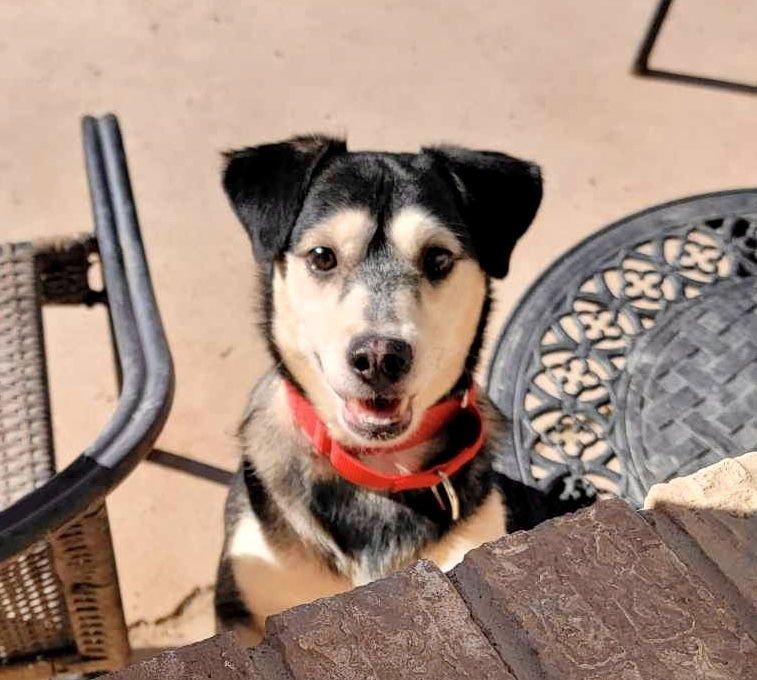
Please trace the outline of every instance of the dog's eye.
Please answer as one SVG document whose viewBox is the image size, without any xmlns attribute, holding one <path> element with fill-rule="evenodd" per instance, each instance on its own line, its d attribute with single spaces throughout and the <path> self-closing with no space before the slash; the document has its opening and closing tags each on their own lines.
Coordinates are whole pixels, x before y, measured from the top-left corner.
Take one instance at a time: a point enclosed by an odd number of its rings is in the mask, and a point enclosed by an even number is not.
<svg viewBox="0 0 757 680">
<path fill-rule="evenodd" d="M 443 278 L 448 275 L 454 265 L 455 259 L 453 253 L 443 248 L 437 247 L 430 247 L 423 253 L 423 269 L 427 277 L 431 280 L 438 280 Z"/>
<path fill-rule="evenodd" d="M 325 272 L 331 270 L 336 267 L 337 263 L 336 253 L 331 249 L 324 247 L 316 247 L 309 251 L 307 255 L 307 261 L 311 270 L 318 272 Z"/>
</svg>

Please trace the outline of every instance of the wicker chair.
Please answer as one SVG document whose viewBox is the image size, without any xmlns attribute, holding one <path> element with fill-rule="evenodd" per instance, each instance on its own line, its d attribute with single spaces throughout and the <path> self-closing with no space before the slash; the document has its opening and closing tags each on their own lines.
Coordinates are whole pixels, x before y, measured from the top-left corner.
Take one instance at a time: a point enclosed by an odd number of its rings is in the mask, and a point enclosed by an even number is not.
<svg viewBox="0 0 757 680">
<path fill-rule="evenodd" d="M 95 235 L 46 242 L 0 245 L 0 678 L 41 678 L 61 674 L 95 674 L 124 666 L 129 650 L 104 497 L 148 453 L 167 416 L 173 392 L 173 373 L 170 357 L 154 299 L 138 227 L 118 124 L 113 116 L 83 119 L 84 148 L 95 221 Z M 99 304 L 107 304 L 116 352 L 121 389 L 118 405 L 111 419 L 99 436 L 70 466 L 56 474 L 52 438 L 41 307 L 47 304 Z M 88 267 L 97 258 L 102 265 L 105 291 L 93 291 L 88 284 Z"/>
</svg>

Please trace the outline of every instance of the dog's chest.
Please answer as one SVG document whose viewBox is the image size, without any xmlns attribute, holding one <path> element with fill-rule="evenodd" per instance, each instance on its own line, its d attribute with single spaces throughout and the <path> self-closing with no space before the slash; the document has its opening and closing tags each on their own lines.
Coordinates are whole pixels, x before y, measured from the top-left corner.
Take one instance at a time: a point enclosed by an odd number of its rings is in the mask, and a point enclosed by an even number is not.
<svg viewBox="0 0 757 680">
<path fill-rule="evenodd" d="M 380 577 L 418 552 L 422 546 L 436 539 L 442 531 L 442 526 L 434 521 L 431 517 L 381 495 L 357 489 L 352 485 L 339 480 L 322 483 L 316 483 L 312 486 L 308 510 L 337 547 L 339 554 L 350 566 L 356 580 L 366 582 Z M 444 509 L 429 505 L 435 502 L 433 496 L 428 492 L 429 511 L 437 517 L 445 517 Z"/>
<path fill-rule="evenodd" d="M 266 617 L 292 607 L 351 589 L 354 585 L 350 579 L 331 570 L 314 547 L 295 541 L 280 543 L 271 540 L 266 534 L 257 516 L 250 512 L 236 523 L 228 544 L 228 555 L 239 595 L 254 619 L 257 629 L 262 630 Z"/>
<path fill-rule="evenodd" d="M 492 491 L 475 513 L 464 521 L 456 524 L 438 540 L 429 541 L 421 548 L 417 543 L 401 545 L 379 542 L 354 550 L 352 557 L 340 551 L 338 558 L 342 573 L 337 573 L 324 557 L 323 547 L 298 541 L 276 542 L 268 538 L 258 517 L 253 513 L 247 514 L 236 523 L 230 538 L 228 552 L 239 594 L 255 620 L 257 630 L 261 630 L 267 617 L 294 606 L 337 594 L 382 577 L 418 558 L 430 560 L 446 572 L 460 562 L 468 551 L 503 534 L 505 529 L 501 497 L 497 491 Z M 398 536 L 397 527 L 374 527 L 374 537 L 384 533 Z M 379 551 L 388 545 L 389 549 L 381 556 Z"/>
<path fill-rule="evenodd" d="M 498 490 L 493 489 L 477 501 L 475 510 L 462 521 L 452 523 L 449 507 L 444 504 L 441 494 L 433 495 L 429 489 L 416 494 L 411 505 L 405 505 L 379 495 L 355 493 L 352 486 L 330 484 L 321 488 L 314 486 L 310 510 L 339 548 L 340 555 L 350 566 L 351 580 L 357 585 L 381 578 L 417 558 L 428 558 L 445 570 L 453 568 L 470 549 L 497 538 L 505 533 L 505 514 L 503 500 Z"/>
</svg>

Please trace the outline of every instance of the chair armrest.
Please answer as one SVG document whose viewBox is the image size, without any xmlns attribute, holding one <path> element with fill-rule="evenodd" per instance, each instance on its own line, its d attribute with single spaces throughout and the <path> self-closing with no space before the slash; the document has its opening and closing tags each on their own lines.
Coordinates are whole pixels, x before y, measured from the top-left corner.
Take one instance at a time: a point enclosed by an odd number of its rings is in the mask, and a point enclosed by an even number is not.
<svg viewBox="0 0 757 680">
<path fill-rule="evenodd" d="M 44 484 L 0 513 L 0 562 L 21 551 L 101 500 L 149 453 L 167 418 L 173 398 L 174 378 L 172 362 L 155 299 L 138 223 L 119 126 L 114 115 L 97 118 L 85 117 L 82 122 L 84 149 L 97 240 L 122 383 L 119 399 L 115 411 L 102 431 L 75 461 Z"/>
</svg>

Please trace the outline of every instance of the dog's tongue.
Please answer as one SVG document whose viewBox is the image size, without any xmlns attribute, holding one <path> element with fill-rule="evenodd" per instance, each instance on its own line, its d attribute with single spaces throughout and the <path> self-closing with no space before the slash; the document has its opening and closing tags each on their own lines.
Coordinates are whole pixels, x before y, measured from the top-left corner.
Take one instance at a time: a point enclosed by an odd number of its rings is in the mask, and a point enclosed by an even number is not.
<svg viewBox="0 0 757 680">
<path fill-rule="evenodd" d="M 369 400 L 362 400 L 354 399 L 347 401 L 346 406 L 350 414 L 358 418 L 367 418 L 379 420 L 393 420 L 400 416 L 400 410 L 402 403 L 402 399 L 395 399 L 377 398 Z"/>
<path fill-rule="evenodd" d="M 342 413 L 347 425 L 364 438 L 371 439 L 377 442 L 385 442 L 395 438 L 405 430 L 412 420 L 412 411 L 407 398 L 399 399 L 375 398 L 370 400 L 358 399 L 345 400 Z M 378 450 L 385 451 L 380 446 Z"/>
</svg>

